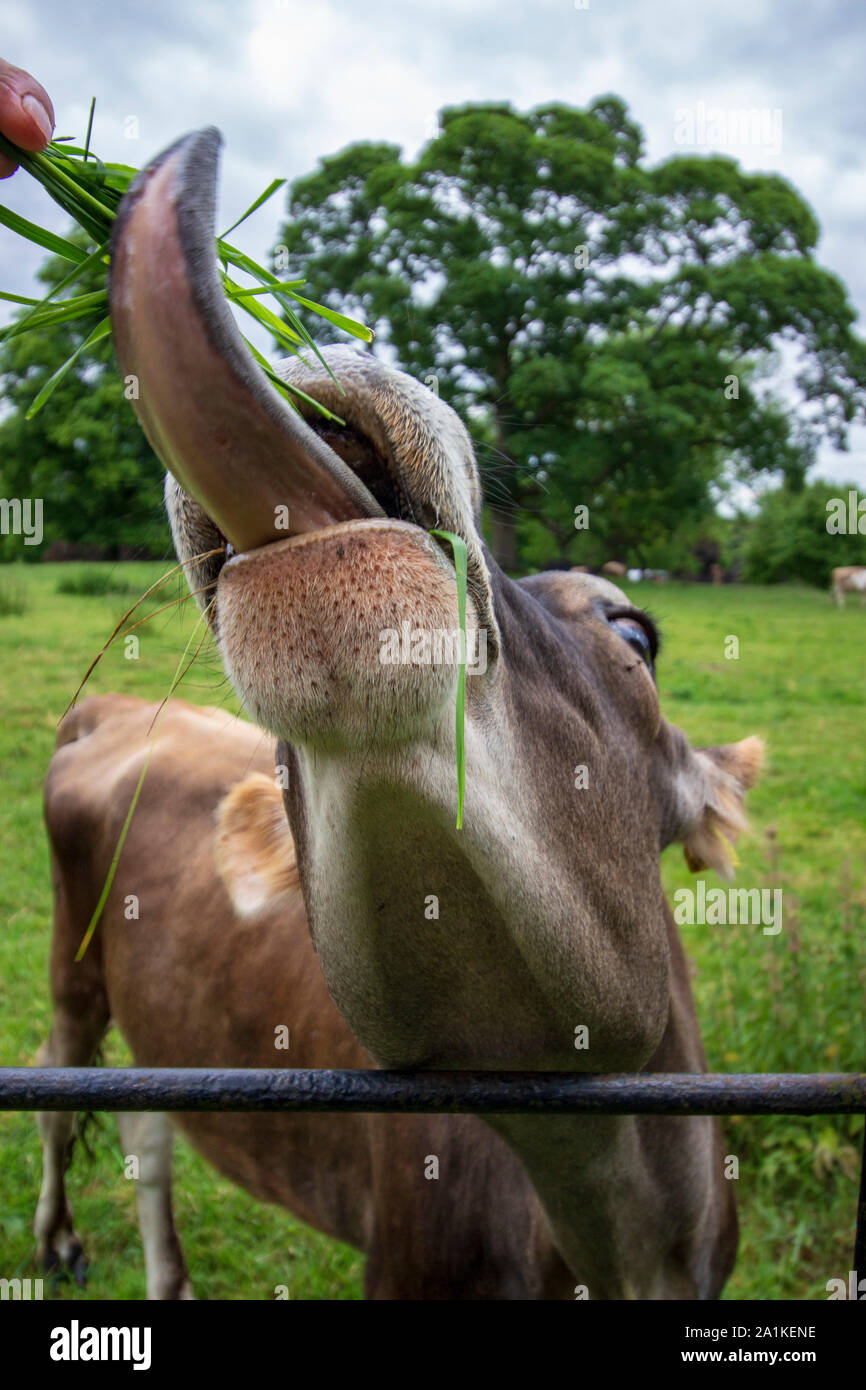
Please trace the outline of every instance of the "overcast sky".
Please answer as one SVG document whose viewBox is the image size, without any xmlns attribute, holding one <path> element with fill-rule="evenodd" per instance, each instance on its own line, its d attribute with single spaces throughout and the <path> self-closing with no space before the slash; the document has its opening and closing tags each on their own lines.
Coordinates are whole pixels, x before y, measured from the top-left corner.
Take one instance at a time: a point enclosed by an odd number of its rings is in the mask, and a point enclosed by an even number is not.
<svg viewBox="0 0 866 1390">
<path fill-rule="evenodd" d="M 431 133 L 438 108 L 471 100 L 509 100 L 519 109 L 554 100 L 580 105 L 609 90 L 623 97 L 645 132 L 651 162 L 678 151 L 678 112 L 702 113 L 757 107 L 767 113 L 765 137 L 756 143 L 712 141 L 749 169 L 778 171 L 792 181 L 814 209 L 822 229 L 818 259 L 846 281 L 866 332 L 866 261 L 862 235 L 866 206 L 866 3 L 862 0 L 435 0 L 155 0 L 129 5 L 52 0 L 4 0 L 1 56 L 37 75 L 54 99 L 58 134 L 83 137 L 91 95 L 97 99 L 92 145 L 102 157 L 139 166 L 189 128 L 216 123 L 225 135 L 220 225 L 233 221 L 274 176 L 297 177 L 313 168 L 318 158 L 358 139 L 391 140 L 412 155 Z M 40 255 L 0 227 L 0 288 L 30 294 Z M 0 202 L 61 231 L 64 216 L 21 174 L 0 185 Z M 823 450 L 817 473 L 866 485 L 866 428 L 853 433 L 851 454 Z M 282 209 L 278 195 L 232 238 L 265 262 Z M 137 117 L 138 139 L 128 139 L 129 117 Z"/>
</svg>

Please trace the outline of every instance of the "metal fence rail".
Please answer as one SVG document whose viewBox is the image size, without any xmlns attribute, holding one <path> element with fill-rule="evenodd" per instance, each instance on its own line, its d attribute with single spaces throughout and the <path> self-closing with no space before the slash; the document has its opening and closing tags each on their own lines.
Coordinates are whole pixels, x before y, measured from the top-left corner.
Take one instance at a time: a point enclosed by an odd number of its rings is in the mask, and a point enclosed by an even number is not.
<svg viewBox="0 0 866 1390">
<path fill-rule="evenodd" d="M 866 1074 L 581 1074 L 557 1072 L 409 1072 L 389 1070 L 187 1069 L 33 1068 L 0 1068 L 0 1110 L 63 1109 L 227 1111 L 388 1112 L 430 1113 L 649 1114 L 689 1115 L 866 1113 Z"/>
<path fill-rule="evenodd" d="M 211 1111 L 278 1111 L 314 1113 L 647 1114 L 679 1116 L 698 1115 L 786 1114 L 802 1116 L 866 1112 L 866 1073 L 818 1074 L 580 1074 L 556 1072 L 411 1072 L 388 1070 L 196 1069 L 26 1068 L 0 1068 L 0 1110 Z M 865 1123 L 853 1266 L 860 1276 L 866 1276 L 866 1127 Z"/>
</svg>

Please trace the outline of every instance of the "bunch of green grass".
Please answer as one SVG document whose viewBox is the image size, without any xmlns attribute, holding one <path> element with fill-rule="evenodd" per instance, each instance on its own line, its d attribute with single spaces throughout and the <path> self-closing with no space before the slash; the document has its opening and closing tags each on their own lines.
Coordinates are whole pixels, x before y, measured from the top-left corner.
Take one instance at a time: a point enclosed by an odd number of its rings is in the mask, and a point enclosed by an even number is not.
<svg viewBox="0 0 866 1390">
<path fill-rule="evenodd" d="M 94 243 L 90 252 L 0 205 L 0 223 L 33 243 L 69 261 L 70 272 L 41 300 L 0 291 L 0 299 L 24 306 L 28 311 L 0 332 L 0 341 L 28 331 L 77 320 L 98 319 L 88 336 L 43 386 L 27 411 L 27 419 L 39 412 L 80 355 L 110 334 L 107 281 L 109 236 L 121 199 L 139 171 L 130 166 L 102 161 L 89 150 L 94 111 L 92 102 L 85 146 L 71 145 L 67 136 L 51 141 L 44 153 L 25 152 L 0 134 L 0 151 L 8 155 L 38 181 L 55 202 L 67 212 Z M 303 297 L 296 291 L 303 279 L 283 281 L 225 240 L 227 236 L 264 203 L 286 182 L 276 178 L 237 220 L 215 241 L 223 287 L 228 299 L 269 330 L 291 354 L 309 347 L 324 361 L 312 337 L 295 312 L 292 300 L 367 343 L 374 336 L 368 328 L 333 310 Z M 338 418 L 299 389 L 283 382 L 260 352 L 246 339 L 255 359 L 273 385 L 285 398 L 302 397 L 330 418 Z M 106 283 L 99 291 L 58 298 L 61 292 L 70 290 L 92 266 L 104 267 Z M 259 300 L 270 294 L 285 313 L 286 322 Z M 245 287 L 233 280 L 229 268 L 249 276 L 257 284 Z"/>
</svg>

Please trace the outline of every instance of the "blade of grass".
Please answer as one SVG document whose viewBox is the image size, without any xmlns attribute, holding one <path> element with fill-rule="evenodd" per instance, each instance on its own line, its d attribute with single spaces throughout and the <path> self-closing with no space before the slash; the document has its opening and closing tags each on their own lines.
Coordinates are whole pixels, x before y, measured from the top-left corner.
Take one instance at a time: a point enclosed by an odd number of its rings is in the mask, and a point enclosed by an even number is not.
<svg viewBox="0 0 866 1390">
<path fill-rule="evenodd" d="M 253 302 L 242 305 L 248 313 L 264 326 L 268 327 L 273 334 L 281 341 L 291 347 L 296 345 L 304 340 L 264 305 Z M 240 287 L 224 276 L 224 286 L 229 297 L 233 298 L 234 291 Z"/>
<path fill-rule="evenodd" d="M 56 145 L 62 146 L 62 152 L 67 155 L 77 156 L 83 159 L 86 152 L 85 147 L 72 144 L 72 137 L 58 137 L 54 136 L 49 147 Z"/>
<path fill-rule="evenodd" d="M 244 270 L 261 284 L 270 288 L 279 287 L 280 283 L 277 277 L 270 272 L 259 266 L 248 257 L 220 239 L 217 243 L 217 250 L 220 258 L 239 269 Z M 310 333 L 291 310 L 286 309 L 291 327 L 315 354 L 339 389 L 343 390 Z M 248 313 L 250 307 L 244 305 Z"/>
<path fill-rule="evenodd" d="M 93 330 L 90 334 L 54 373 L 42 387 L 26 412 L 24 420 L 30 420 L 39 412 L 82 353 L 106 337 L 111 333 L 111 318 L 104 318 Z"/>
<path fill-rule="evenodd" d="M 373 333 L 368 327 L 317 302 L 308 299 L 289 289 L 284 291 L 295 300 L 327 320 L 337 327 L 364 341 L 369 342 L 373 340 Z"/>
<path fill-rule="evenodd" d="M 218 240 L 217 247 L 221 259 L 244 271 L 265 287 L 280 289 L 280 280 L 270 272 L 259 266 L 243 253 L 222 240 Z M 311 336 L 297 317 L 290 312 L 290 326 L 309 347 L 318 350 Z"/>
<path fill-rule="evenodd" d="M 465 542 L 460 536 L 448 531 L 432 529 L 430 534 L 446 541 L 452 546 L 457 584 L 461 658 L 457 689 L 455 730 L 456 764 L 458 787 L 458 803 L 456 829 L 462 829 L 465 786 L 465 691 L 466 669 L 466 607 L 467 585 L 467 550 Z"/>
<path fill-rule="evenodd" d="M 259 296 L 267 294 L 277 294 L 276 287 L 259 286 L 234 290 L 234 298 L 239 299 L 250 296 Z M 296 280 L 288 282 L 282 282 L 280 287 L 284 290 L 289 287 L 305 283 L 305 279 L 301 278 Z"/>
<path fill-rule="evenodd" d="M 199 618 L 197 626 L 204 623 L 204 630 L 201 638 L 191 658 L 182 668 L 180 663 L 170 687 L 160 704 L 148 730 L 148 737 L 154 728 L 158 726 L 165 709 L 173 693 L 194 663 L 208 635 L 207 618 L 216 601 L 215 595 Z M 196 630 L 194 629 L 181 660 L 182 663 Z"/>
<path fill-rule="evenodd" d="M 105 164 L 107 185 L 121 192 L 125 192 L 131 182 L 138 176 L 139 170 L 131 166 L 109 162 Z"/>
<path fill-rule="evenodd" d="M 86 258 L 86 252 L 65 239 L 38 226 L 15 212 L 0 205 L 0 222 L 14 232 L 28 240 L 70 261 L 81 262 Z"/>
<path fill-rule="evenodd" d="M 47 306 L 43 312 L 34 309 L 32 313 L 0 329 L 0 341 L 4 341 L 36 328 L 56 325 L 92 315 L 108 307 L 108 292 L 103 290 L 86 295 L 79 296 Z"/>
<path fill-rule="evenodd" d="M 90 149 L 90 144 L 95 108 L 95 95 L 91 100 L 87 130 L 83 155 L 84 162 L 87 161 Z"/>
<path fill-rule="evenodd" d="M 325 418 L 333 420 L 345 427 L 346 422 L 323 404 L 315 400 L 300 388 L 295 385 L 291 385 L 278 376 L 269 362 L 249 340 L 245 338 L 245 342 L 250 351 L 276 389 L 285 397 L 289 404 L 295 408 L 294 396 L 298 397 L 316 408 Z"/>
<path fill-rule="evenodd" d="M 213 582 L 198 589 L 190 590 L 182 594 L 139 619 L 124 630 L 124 639 L 130 633 L 156 619 L 160 615 L 201 595 L 215 587 Z"/>
<path fill-rule="evenodd" d="M 80 962 L 86 952 L 101 916 L 112 887 L 122 853 L 150 763 L 156 741 L 154 736 L 144 761 L 101 893 L 81 943 L 75 956 L 75 961 Z M 189 667 L 182 668 L 192 642 L 201 625 L 205 623 L 205 631 L 193 657 L 195 659 L 207 634 L 206 619 L 209 609 L 199 616 L 179 661 L 168 693 L 158 711 L 151 728 L 158 725 L 167 703 L 183 675 Z"/>
<path fill-rule="evenodd" d="M 80 262 L 76 263 L 72 270 L 64 277 L 39 301 L 34 300 L 28 301 L 39 309 L 48 305 L 57 295 L 61 290 L 74 283 L 92 267 L 100 258 L 105 258 L 107 265 L 108 242 L 104 242 Z M 22 325 L 28 324 L 33 315 L 26 315 L 16 321 L 20 332 Z"/>
<path fill-rule="evenodd" d="M 10 302 L 30 306 L 36 306 L 41 305 L 42 301 L 14 294 L 13 293 L 0 291 L 0 299 Z"/>
<path fill-rule="evenodd" d="M 164 585 L 188 566 L 195 566 L 217 554 L 225 553 L 225 545 L 198 554 L 175 565 L 151 584 L 121 618 L 96 656 L 91 662 L 77 689 L 58 720 L 58 726 L 65 716 L 75 705 L 81 692 L 96 666 L 124 627 L 127 621 L 147 598 L 161 589 Z"/>
<path fill-rule="evenodd" d="M 267 188 L 233 224 L 220 235 L 219 239 L 223 240 L 271 197 L 286 182 L 286 178 L 274 179 Z"/>
</svg>

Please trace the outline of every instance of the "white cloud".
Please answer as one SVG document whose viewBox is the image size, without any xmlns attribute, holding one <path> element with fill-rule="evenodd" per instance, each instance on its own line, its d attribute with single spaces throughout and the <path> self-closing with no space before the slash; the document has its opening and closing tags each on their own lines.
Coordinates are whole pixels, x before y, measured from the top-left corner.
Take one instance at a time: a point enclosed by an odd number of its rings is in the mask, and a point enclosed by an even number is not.
<svg viewBox="0 0 866 1390">
<path fill-rule="evenodd" d="M 3 55 L 36 74 L 55 98 L 60 131 L 81 135 L 91 94 L 98 98 L 94 146 L 107 158 L 140 164 L 187 129 L 216 122 L 227 136 L 219 214 L 227 222 L 240 213 L 275 175 L 293 178 L 312 170 L 318 158 L 359 139 L 389 140 L 413 154 L 428 135 L 430 118 L 442 106 L 473 100 L 510 100 L 518 109 L 553 100 L 580 105 L 607 90 L 623 96 L 646 135 L 651 160 L 675 153 L 674 112 L 699 101 L 724 108 L 781 107 L 784 139 L 777 155 L 744 147 L 732 151 L 749 169 L 774 169 L 790 179 L 812 206 L 823 228 L 818 257 L 845 280 L 862 315 L 866 316 L 866 276 L 861 249 L 866 178 L 862 171 L 866 13 L 860 0 L 794 6 L 784 0 L 591 0 L 584 11 L 569 0 L 537 0 L 525 5 L 498 0 L 366 0 L 248 0 L 222 7 L 205 0 L 149 0 L 147 5 L 108 7 L 94 0 L 78 0 L 73 10 L 60 0 L 8 0 L 4 10 Z M 40 259 L 0 228 L 0 287 L 28 294 Z M 64 221 L 21 176 L 0 186 L 0 200 L 60 230 Z M 277 198 L 235 234 L 243 248 L 262 260 L 273 242 L 281 208 Z M 856 432 L 856 454 L 822 457 L 822 468 L 839 467 L 839 477 L 866 477 L 866 432 Z M 140 117 L 140 140 L 124 140 L 123 121 L 130 113 Z"/>
</svg>

